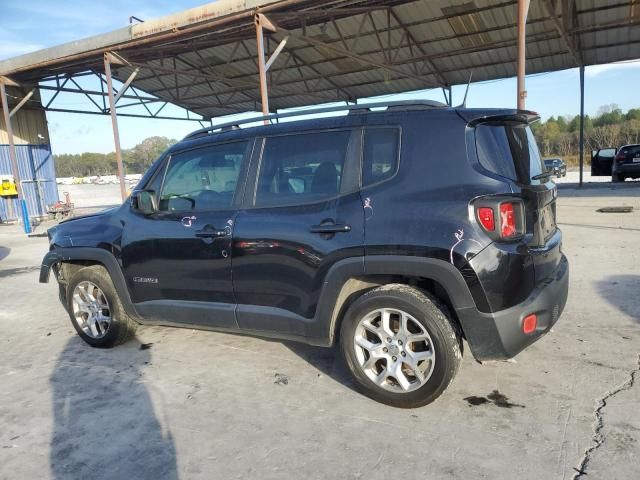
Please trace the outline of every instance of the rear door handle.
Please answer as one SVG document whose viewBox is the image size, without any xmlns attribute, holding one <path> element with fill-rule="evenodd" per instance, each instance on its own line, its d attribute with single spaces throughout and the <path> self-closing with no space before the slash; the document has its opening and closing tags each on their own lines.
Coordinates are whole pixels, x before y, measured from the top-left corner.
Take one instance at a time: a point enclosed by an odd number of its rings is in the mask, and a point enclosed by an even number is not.
<svg viewBox="0 0 640 480">
<path fill-rule="evenodd" d="M 227 236 L 228 231 L 224 230 L 219 230 L 212 226 L 208 224 L 203 227 L 204 228 L 195 232 L 195 236 L 199 238 L 221 238 Z"/>
<path fill-rule="evenodd" d="M 310 231 L 313 233 L 327 234 L 336 233 L 345 233 L 351 231 L 351 226 L 347 224 L 326 224 L 324 225 L 315 225 L 310 228 Z"/>
</svg>

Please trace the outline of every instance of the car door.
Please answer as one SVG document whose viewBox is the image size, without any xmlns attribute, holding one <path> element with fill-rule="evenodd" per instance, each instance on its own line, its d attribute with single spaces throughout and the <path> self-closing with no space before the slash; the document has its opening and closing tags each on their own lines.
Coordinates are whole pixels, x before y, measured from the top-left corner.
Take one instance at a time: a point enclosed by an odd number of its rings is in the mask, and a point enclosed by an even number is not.
<svg viewBox="0 0 640 480">
<path fill-rule="evenodd" d="M 592 152 L 591 172 L 591 176 L 610 176 L 612 173 L 612 166 L 613 160 L 617 152 L 617 148 L 605 148 Z"/>
<path fill-rule="evenodd" d="M 239 193 L 245 177 L 245 168 L 253 141 L 237 141 L 194 148 L 173 153 L 164 167 L 159 169 L 146 188 L 156 192 L 158 210 L 149 216 L 132 211 L 124 227 L 122 252 L 123 272 L 137 310 L 145 317 L 168 323 L 178 323 L 231 328 L 236 326 L 234 313 L 235 303 L 231 279 L 231 240 Z"/>
<path fill-rule="evenodd" d="M 237 215 L 234 227 L 233 248 L 233 266 L 234 290 L 237 302 L 237 319 L 240 329 L 304 336 L 309 323 L 314 317 L 327 272 L 335 262 L 347 257 L 363 256 L 363 207 L 358 190 L 360 130 L 343 129 L 289 134 L 258 139 L 255 150 L 258 154 L 248 178 L 243 209 Z"/>
</svg>

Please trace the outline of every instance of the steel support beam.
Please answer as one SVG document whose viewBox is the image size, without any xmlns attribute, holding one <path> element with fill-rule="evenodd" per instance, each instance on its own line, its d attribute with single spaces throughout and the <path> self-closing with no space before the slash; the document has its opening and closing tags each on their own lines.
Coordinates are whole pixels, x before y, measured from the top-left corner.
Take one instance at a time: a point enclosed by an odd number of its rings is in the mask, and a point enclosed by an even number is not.
<svg viewBox="0 0 640 480">
<path fill-rule="evenodd" d="M 110 113 L 112 124 L 118 173 L 120 184 L 121 197 L 124 202 L 127 198 L 124 175 L 119 133 L 115 102 L 115 98 L 111 70 L 111 62 L 112 56 L 108 53 L 104 53 L 104 66 L 107 85 Z"/>
<path fill-rule="evenodd" d="M 12 117 L 20 110 L 33 95 L 35 91 L 35 89 L 31 89 L 25 96 L 14 108 L 10 111 L 9 116 Z"/>
<path fill-rule="evenodd" d="M 418 81 L 428 88 L 432 88 L 441 86 L 426 81 L 423 77 L 405 71 L 392 65 L 375 61 L 357 54 L 352 51 L 348 51 L 330 44 L 321 41 L 307 35 L 295 33 L 281 27 L 276 27 L 278 32 L 291 37 L 305 42 L 322 50 L 330 51 L 338 55 L 351 58 L 365 65 L 378 68 L 388 72 Z"/>
<path fill-rule="evenodd" d="M 579 186 L 582 187 L 583 181 L 584 157 L 584 72 L 585 68 L 582 64 L 579 69 L 580 75 L 580 121 L 579 125 L 580 129 L 579 136 L 579 164 L 580 168 L 579 179 Z"/>
<path fill-rule="evenodd" d="M 543 0 L 542 3 L 561 38 L 568 51 L 576 62 L 577 67 L 583 65 L 583 61 L 580 50 L 561 21 L 556 14 L 556 9 L 550 0 Z M 569 12 L 562 11 L 562 18 L 568 18 Z"/>
<path fill-rule="evenodd" d="M 525 109 L 525 100 L 527 94 L 525 84 L 526 62 L 526 24 L 530 0 L 518 0 L 518 6 L 517 45 L 517 109 Z"/>
<path fill-rule="evenodd" d="M 9 146 L 9 156 L 11 161 L 13 178 L 15 183 L 18 196 L 19 206 L 21 213 L 25 233 L 31 233 L 30 222 L 26 202 L 23 195 L 20 179 L 15 146 L 8 101 L 6 91 L 5 83 L 0 78 L 0 102 L 1 102 Z"/>
<path fill-rule="evenodd" d="M 114 100 L 116 104 L 118 101 L 126 91 L 129 87 L 131 83 L 135 78 L 139 72 L 140 68 L 136 68 L 127 79 L 123 85 L 119 90 Z"/>
<path fill-rule="evenodd" d="M 269 101 L 268 94 L 267 77 L 266 75 L 267 71 L 265 59 L 263 24 L 267 18 L 261 14 L 257 14 L 255 17 L 255 21 L 257 48 L 260 88 L 261 101 L 262 107 L 262 112 L 264 116 L 269 116 Z M 264 120 L 265 125 L 269 124 L 268 120 Z"/>
</svg>

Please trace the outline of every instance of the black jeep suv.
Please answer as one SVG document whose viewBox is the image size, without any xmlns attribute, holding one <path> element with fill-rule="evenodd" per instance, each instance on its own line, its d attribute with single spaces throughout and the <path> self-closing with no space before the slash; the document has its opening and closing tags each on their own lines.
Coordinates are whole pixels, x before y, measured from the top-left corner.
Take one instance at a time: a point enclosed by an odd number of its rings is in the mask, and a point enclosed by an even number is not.
<svg viewBox="0 0 640 480">
<path fill-rule="evenodd" d="M 464 338 L 477 361 L 509 359 L 548 332 L 563 310 L 568 293 L 568 263 L 561 250 L 561 234 L 555 223 L 556 188 L 544 167 L 528 124 L 538 117 L 527 111 L 454 108 L 424 101 L 417 104 L 388 104 L 385 111 L 350 106 L 348 115 L 243 128 L 232 125 L 195 131 L 156 160 L 126 204 L 99 214 L 65 221 L 49 230 L 50 250 L 44 259 L 39 281 L 47 282 L 52 269 L 58 282 L 60 297 L 78 334 L 93 347 L 110 347 L 130 337 L 137 323 L 195 327 L 294 340 L 328 347 L 337 342 L 357 385 L 372 398 L 401 408 L 429 404 L 443 392 L 459 369 Z"/>
</svg>

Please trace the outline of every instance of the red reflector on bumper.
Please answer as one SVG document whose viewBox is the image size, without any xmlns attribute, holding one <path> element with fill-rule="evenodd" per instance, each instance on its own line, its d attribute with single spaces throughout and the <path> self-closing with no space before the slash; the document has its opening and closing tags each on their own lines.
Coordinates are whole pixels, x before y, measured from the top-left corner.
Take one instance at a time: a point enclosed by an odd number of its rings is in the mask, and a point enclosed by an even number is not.
<svg viewBox="0 0 640 480">
<path fill-rule="evenodd" d="M 523 331 L 525 334 L 529 334 L 533 333 L 536 329 L 537 325 L 537 317 L 535 314 L 531 314 L 524 318 L 523 323 Z"/>
</svg>

